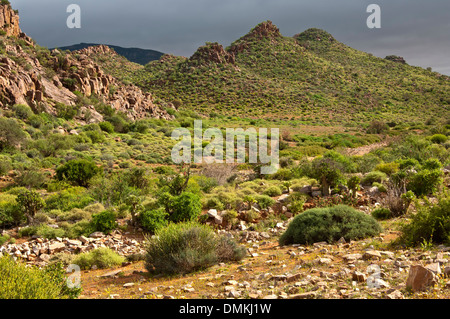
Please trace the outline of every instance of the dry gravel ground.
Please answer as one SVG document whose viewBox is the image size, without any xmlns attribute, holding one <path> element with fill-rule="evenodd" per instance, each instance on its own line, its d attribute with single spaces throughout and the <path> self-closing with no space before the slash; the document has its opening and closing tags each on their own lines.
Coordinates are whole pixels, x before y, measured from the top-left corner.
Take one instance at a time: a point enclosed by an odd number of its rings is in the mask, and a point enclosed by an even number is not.
<svg viewBox="0 0 450 319">
<path fill-rule="evenodd" d="M 397 250 L 390 248 L 389 243 L 399 235 L 397 231 L 387 231 L 379 237 L 347 243 L 332 244 L 319 243 L 309 246 L 296 245 L 281 247 L 277 244 L 278 235 L 274 234 L 271 238 L 251 238 L 243 243 L 248 249 L 248 256 L 239 263 L 221 264 L 185 276 L 163 277 L 152 277 L 146 272 L 143 260 L 115 269 L 83 271 L 81 278 L 83 290 L 81 299 L 223 299 L 229 298 L 244 299 L 448 299 L 450 295 L 450 281 L 443 274 L 439 275 L 439 282 L 427 291 L 413 293 L 405 287 L 410 265 L 428 265 L 438 262 L 444 274 L 447 269 L 449 254 L 446 247 L 436 247 L 431 250 L 425 250 L 420 248 Z"/>
</svg>

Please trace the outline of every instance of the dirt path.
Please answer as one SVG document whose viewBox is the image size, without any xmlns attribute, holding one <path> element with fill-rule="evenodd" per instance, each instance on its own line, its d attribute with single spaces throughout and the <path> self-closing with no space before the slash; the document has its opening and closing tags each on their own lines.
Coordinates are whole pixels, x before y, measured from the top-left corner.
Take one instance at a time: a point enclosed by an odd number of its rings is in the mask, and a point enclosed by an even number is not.
<svg viewBox="0 0 450 319">
<path fill-rule="evenodd" d="M 361 156 L 367 154 L 376 149 L 387 146 L 390 142 L 390 140 L 386 140 L 384 141 L 356 148 L 350 148 L 346 149 L 345 153 L 350 156 Z"/>
</svg>

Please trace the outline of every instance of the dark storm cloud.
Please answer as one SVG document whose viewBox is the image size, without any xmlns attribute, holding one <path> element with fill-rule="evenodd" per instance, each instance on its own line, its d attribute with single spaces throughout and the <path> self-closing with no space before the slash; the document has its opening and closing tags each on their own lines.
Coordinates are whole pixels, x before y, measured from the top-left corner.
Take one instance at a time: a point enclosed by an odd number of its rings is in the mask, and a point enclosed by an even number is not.
<svg viewBox="0 0 450 319">
<path fill-rule="evenodd" d="M 51 47 L 87 42 L 112 44 L 127 47 L 136 47 L 152 49 L 177 55 L 191 56 L 198 47 L 208 41 L 221 43 L 226 46 L 246 33 L 257 24 L 266 20 L 271 20 L 279 27 L 282 35 L 291 36 L 312 27 L 324 29 L 330 33 L 338 40 L 357 49 L 372 53 L 381 57 L 392 54 L 403 56 L 409 64 L 430 68 L 441 73 L 450 74 L 450 1 L 446 0 L 337 0 L 164 0 L 130 0 L 126 1 L 106 0 L 11 0 L 13 7 L 19 9 L 22 30 L 35 39 L 41 45 Z M 67 16 L 66 9 L 71 2 L 80 5 L 82 12 L 82 29 L 69 29 L 66 25 Z M 367 29 L 366 22 L 368 15 L 366 9 L 371 2 L 381 6 L 381 29 Z"/>
</svg>

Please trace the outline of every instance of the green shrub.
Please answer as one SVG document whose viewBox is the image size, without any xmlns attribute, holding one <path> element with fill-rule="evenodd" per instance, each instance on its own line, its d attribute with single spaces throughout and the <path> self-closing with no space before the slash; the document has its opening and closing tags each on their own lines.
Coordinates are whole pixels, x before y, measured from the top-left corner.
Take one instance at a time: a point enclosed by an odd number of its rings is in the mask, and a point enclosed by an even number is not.
<svg viewBox="0 0 450 319">
<path fill-rule="evenodd" d="M 207 177 L 202 175 L 191 176 L 191 180 L 195 181 L 199 186 L 202 191 L 206 193 L 210 193 L 213 188 L 219 185 L 216 179 L 211 177 Z"/>
<path fill-rule="evenodd" d="M 412 191 L 417 196 L 428 195 L 436 191 L 443 181 L 442 176 L 442 172 L 439 170 L 432 170 L 424 169 L 413 175 L 411 179 L 407 185 L 407 189 Z"/>
<path fill-rule="evenodd" d="M 373 171 L 367 174 L 366 174 L 362 180 L 362 184 L 365 185 L 371 185 L 375 182 L 381 183 L 387 179 L 387 175 L 385 173 L 378 171 Z"/>
<path fill-rule="evenodd" d="M 26 237 L 36 235 L 42 238 L 54 239 L 58 237 L 65 237 L 65 233 L 64 229 L 57 228 L 53 228 L 49 226 L 44 224 L 39 224 L 41 225 L 34 226 L 30 226 L 23 228 L 22 227 L 19 231 L 19 235 L 22 237 Z"/>
<path fill-rule="evenodd" d="M 0 257 L 0 299 L 60 299 L 77 298 L 81 292 L 81 288 L 68 288 L 65 271 L 61 264 L 56 264 L 40 269 L 35 266 L 29 266 L 24 263 L 14 261 L 10 256 Z"/>
<path fill-rule="evenodd" d="M 61 221 L 67 221 L 74 222 L 82 220 L 90 220 L 91 218 L 91 213 L 87 211 L 82 210 L 82 209 L 75 208 L 67 212 L 62 214 L 58 216 L 58 220 Z"/>
<path fill-rule="evenodd" d="M 106 139 L 104 133 L 103 133 L 100 131 L 88 131 L 84 133 L 86 134 L 86 136 L 90 139 L 93 144 L 98 144 L 103 143 Z"/>
<path fill-rule="evenodd" d="M 164 209 L 162 208 L 155 210 L 151 210 L 142 212 L 139 216 L 139 225 L 146 231 L 152 233 L 154 233 L 159 229 L 168 225 L 168 215 Z"/>
<path fill-rule="evenodd" d="M 430 158 L 423 163 L 422 168 L 422 169 L 435 170 L 440 170 L 443 166 L 439 160 L 434 158 Z"/>
<path fill-rule="evenodd" d="M 377 208 L 371 212 L 371 214 L 375 219 L 380 220 L 384 220 L 392 218 L 392 214 L 390 210 L 385 208 Z"/>
<path fill-rule="evenodd" d="M 49 196 L 46 200 L 46 209 L 49 210 L 58 209 L 62 211 L 69 211 L 75 208 L 83 209 L 94 202 L 94 198 L 90 197 L 86 189 L 82 187 L 69 187 L 69 188 L 62 190 L 55 194 Z"/>
<path fill-rule="evenodd" d="M 82 270 L 88 270 L 95 266 L 100 269 L 104 269 L 113 267 L 121 265 L 125 261 L 125 257 L 121 256 L 111 249 L 103 247 L 102 248 L 98 248 L 85 253 L 81 253 L 73 259 L 72 263 L 79 266 Z"/>
<path fill-rule="evenodd" d="M 290 180 L 294 177 L 293 174 L 292 170 L 287 168 L 281 168 L 277 170 L 277 172 L 271 175 L 270 174 L 270 179 L 275 180 L 282 180 L 286 181 Z"/>
<path fill-rule="evenodd" d="M 107 234 L 111 233 L 112 230 L 116 229 L 118 225 L 116 221 L 116 214 L 112 211 L 107 211 L 109 210 L 96 214 L 95 213 L 92 217 L 91 225 L 92 225 L 94 231 L 99 231 L 104 233 Z"/>
<path fill-rule="evenodd" d="M 207 199 L 205 206 L 205 208 L 209 209 L 213 209 L 222 210 L 224 209 L 224 205 L 223 204 L 218 198 L 214 197 Z"/>
<path fill-rule="evenodd" d="M 19 225 L 26 220 L 24 213 L 17 204 L 16 200 L 16 196 L 11 194 L 4 194 L 0 193 L 0 228 L 7 228 Z"/>
<path fill-rule="evenodd" d="M 261 209 L 267 209 L 275 204 L 275 200 L 270 197 L 271 196 L 265 195 L 255 195 L 254 197 Z"/>
<path fill-rule="evenodd" d="M 416 200 L 416 205 L 417 213 L 412 216 L 410 223 L 404 225 L 401 230 L 402 234 L 399 241 L 409 246 L 417 246 L 421 244 L 425 241 L 437 244 L 450 244 L 450 193 L 447 192 L 440 196 L 437 204 L 432 204 L 428 199 L 423 199 L 423 203 Z"/>
<path fill-rule="evenodd" d="M 65 234 L 64 236 L 69 238 L 76 239 L 77 239 L 81 236 L 88 236 L 94 232 L 95 230 L 92 225 L 90 221 L 86 220 L 81 220 L 81 221 L 74 223 L 76 224 L 71 224 L 67 222 L 61 222 L 60 224 L 60 228 L 64 230 Z"/>
<path fill-rule="evenodd" d="M 81 160 L 70 160 L 65 164 L 57 168 L 56 175 L 59 180 L 67 180 L 76 183 L 77 185 L 85 187 L 88 186 L 90 180 L 102 171 L 93 162 L 86 160 Z"/>
<path fill-rule="evenodd" d="M 6 148 L 13 148 L 19 145 L 25 140 L 27 136 L 20 125 L 18 124 L 17 120 L 8 118 L 0 117 L 0 152 Z"/>
<path fill-rule="evenodd" d="M 207 268 L 217 263 L 224 261 L 240 260 L 244 256 L 244 252 L 230 239 L 225 240 L 217 236 L 211 228 L 197 223 L 190 222 L 186 223 L 170 224 L 167 227 L 160 229 L 156 232 L 156 236 L 148 240 L 146 249 L 147 253 L 146 258 L 146 269 L 153 274 L 184 274 Z"/>
<path fill-rule="evenodd" d="M 418 161 L 418 160 L 412 158 L 409 158 L 401 160 L 397 163 L 399 163 L 399 169 L 401 170 L 414 169 L 418 169 L 421 167 Z"/>
<path fill-rule="evenodd" d="M 264 190 L 263 194 L 268 196 L 273 197 L 279 196 L 283 193 L 282 192 L 280 188 L 281 187 L 275 186 L 271 186 Z"/>
<path fill-rule="evenodd" d="M 280 245 L 299 244 L 312 244 L 316 242 L 325 241 L 332 243 L 338 240 L 342 237 L 347 241 L 365 238 L 377 235 L 381 232 L 381 227 L 373 217 L 364 214 L 348 206 L 342 205 L 324 208 L 316 208 L 308 210 L 296 216 L 293 221 L 289 224 L 288 228 L 282 235 L 279 240 Z"/>
<path fill-rule="evenodd" d="M 110 133 L 114 133 L 114 126 L 109 122 L 101 122 L 100 121 L 99 126 L 102 131 L 112 134 Z"/>
<path fill-rule="evenodd" d="M 380 192 L 382 193 L 386 193 L 387 191 L 387 189 L 385 185 L 380 183 L 375 182 L 371 185 L 374 187 L 377 187 Z"/>
<path fill-rule="evenodd" d="M 367 129 L 367 133 L 372 134 L 380 134 L 386 132 L 389 128 L 387 124 L 381 121 L 375 120 L 371 122 L 371 123 Z"/>
<path fill-rule="evenodd" d="M 307 200 L 307 195 L 299 193 L 293 193 L 289 195 L 288 200 L 288 206 L 290 211 L 295 214 L 300 213 L 304 211 L 303 207 Z"/>
<path fill-rule="evenodd" d="M 199 195 L 188 192 L 184 192 L 178 196 L 170 196 L 167 203 L 169 211 L 169 219 L 175 223 L 179 222 L 192 221 L 196 219 L 200 215 L 202 207 L 200 197 Z"/>
<path fill-rule="evenodd" d="M 221 235 L 216 237 L 216 251 L 217 257 L 219 262 L 236 262 L 242 260 L 246 255 L 246 251 L 245 247 L 238 244 L 237 241 L 232 238 L 225 235 Z"/>
<path fill-rule="evenodd" d="M 436 134 L 432 136 L 431 135 L 430 141 L 431 139 L 432 143 L 438 144 L 442 144 L 446 142 L 448 139 L 449 138 L 445 135 L 441 134 Z"/>
<path fill-rule="evenodd" d="M 18 104 L 13 106 L 12 109 L 17 119 L 18 118 L 24 120 L 26 120 L 32 116 L 34 114 L 30 107 L 27 105 Z"/>
<path fill-rule="evenodd" d="M 8 157 L 4 156 L 0 156 L 0 176 L 3 176 L 8 174 L 12 168 L 12 164 L 10 159 Z"/>
<path fill-rule="evenodd" d="M 379 164 L 375 167 L 375 171 L 379 171 L 384 173 L 389 176 L 390 176 L 398 171 L 399 167 L 399 164 L 395 162 L 390 162 L 392 163 L 383 163 Z"/>
</svg>

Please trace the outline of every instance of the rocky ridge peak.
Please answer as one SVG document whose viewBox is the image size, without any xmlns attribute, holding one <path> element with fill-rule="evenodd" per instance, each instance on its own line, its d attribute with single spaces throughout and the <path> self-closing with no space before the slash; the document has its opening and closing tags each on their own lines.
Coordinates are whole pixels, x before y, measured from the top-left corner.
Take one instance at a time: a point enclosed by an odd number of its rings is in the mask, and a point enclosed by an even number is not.
<svg viewBox="0 0 450 319">
<path fill-rule="evenodd" d="M 230 53 L 225 50 L 221 44 L 215 43 L 208 43 L 205 45 L 200 47 L 192 56 L 189 60 L 192 61 L 198 61 L 199 63 L 208 62 L 213 62 L 219 64 L 229 63 L 234 64 L 235 60 L 234 54 Z"/>
<path fill-rule="evenodd" d="M 259 24 L 248 33 L 245 37 L 251 37 L 260 39 L 265 38 L 275 38 L 280 37 L 282 36 L 278 27 L 272 23 L 273 22 L 269 20 Z"/>
</svg>

